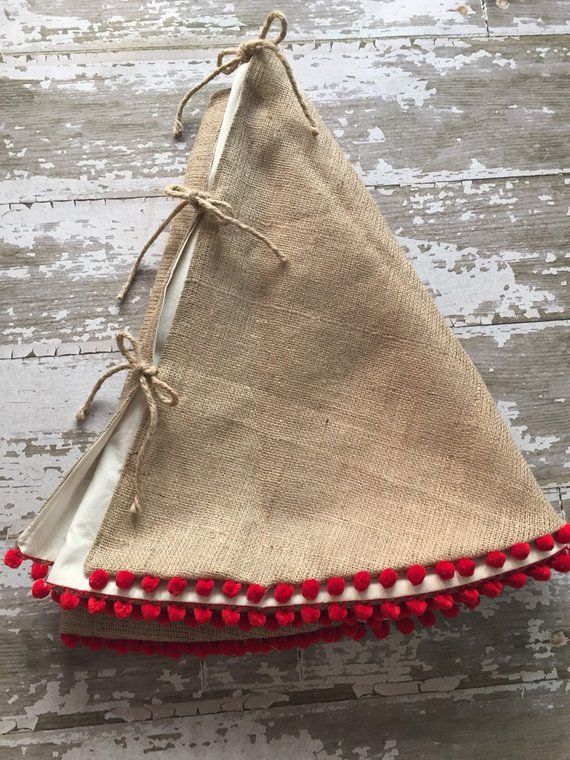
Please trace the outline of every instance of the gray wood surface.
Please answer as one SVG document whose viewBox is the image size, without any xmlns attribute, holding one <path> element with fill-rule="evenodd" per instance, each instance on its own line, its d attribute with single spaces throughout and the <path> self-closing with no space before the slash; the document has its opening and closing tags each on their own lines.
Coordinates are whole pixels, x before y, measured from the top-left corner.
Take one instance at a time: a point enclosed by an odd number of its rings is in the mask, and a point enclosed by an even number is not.
<svg viewBox="0 0 570 760">
<path fill-rule="evenodd" d="M 413 0 L 332 0 L 328 3 L 287 1 L 279 4 L 291 21 L 288 52 L 300 81 L 367 184 L 417 270 L 482 373 L 527 461 L 554 507 L 570 512 L 568 177 L 568 2 Z M 162 195 L 163 185 L 179 177 L 208 93 L 203 93 L 187 111 L 187 142 L 174 145 L 169 138 L 173 108 L 186 87 L 209 71 L 218 49 L 255 34 L 269 6 L 255 1 L 221 5 L 210 0 L 130 1 L 105 6 L 74 0 L 6 0 L 0 30 L 0 105 L 3 133 L 0 143 L 0 453 L 0 535 L 9 544 L 105 423 L 119 391 L 120 380 L 110 381 L 87 424 L 77 428 L 73 416 L 98 374 L 117 359 L 112 335 L 121 327 L 138 328 L 162 245 L 150 252 L 130 300 L 119 311 L 113 297 L 140 246 L 172 206 Z M 25 574 L 0 569 L 0 758 L 131 758 L 277 759 L 490 760 L 501 758 L 565 760 L 568 753 L 570 598 L 564 577 L 508 593 L 499 603 L 485 599 L 478 610 L 409 637 L 396 634 L 385 641 L 345 641 L 304 651 L 243 658 L 169 661 L 62 649 L 57 643 L 57 611 L 52 603 L 29 600 Z"/>
</svg>

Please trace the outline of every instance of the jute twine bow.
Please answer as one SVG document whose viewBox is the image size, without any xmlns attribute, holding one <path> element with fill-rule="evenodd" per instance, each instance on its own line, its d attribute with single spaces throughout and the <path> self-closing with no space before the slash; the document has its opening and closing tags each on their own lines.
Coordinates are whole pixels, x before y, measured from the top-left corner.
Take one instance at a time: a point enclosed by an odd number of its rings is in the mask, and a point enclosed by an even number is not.
<svg viewBox="0 0 570 760">
<path fill-rule="evenodd" d="M 112 367 L 105 371 L 96 382 L 87 399 L 76 415 L 78 421 L 83 421 L 90 412 L 95 396 L 105 381 L 118 372 L 132 370 L 138 374 L 138 380 L 145 397 L 150 419 L 145 436 L 136 457 L 135 468 L 135 494 L 130 510 L 133 515 L 141 513 L 142 508 L 141 485 L 141 468 L 147 447 L 157 428 L 158 422 L 158 402 L 173 408 L 179 403 L 179 397 L 175 390 L 167 383 L 158 377 L 158 368 L 142 358 L 139 341 L 127 332 L 119 332 L 116 337 L 117 346 L 126 361 Z"/>
<path fill-rule="evenodd" d="M 260 231 L 236 218 L 231 205 L 205 191 L 196 191 L 182 185 L 170 185 L 165 188 L 165 193 L 170 197 L 183 199 L 159 226 L 141 250 L 131 268 L 126 282 L 117 295 L 117 300 L 122 301 L 125 297 L 136 277 L 141 262 L 148 250 L 172 220 L 187 206 L 193 206 L 197 209 L 208 214 L 222 225 L 230 224 L 248 233 L 262 242 L 283 264 L 287 262 L 287 257 Z"/>
<path fill-rule="evenodd" d="M 217 55 L 217 67 L 200 82 L 189 90 L 181 100 L 177 110 L 173 127 L 173 135 L 176 140 L 181 137 L 183 130 L 182 117 L 184 109 L 190 98 L 211 81 L 220 74 L 231 74 L 242 64 L 250 61 L 253 56 L 262 50 L 268 50 L 275 54 L 282 64 L 285 70 L 294 93 L 314 135 L 318 134 L 318 128 L 310 112 L 306 101 L 299 89 L 290 65 L 278 46 L 285 37 L 287 32 L 287 22 L 285 16 L 279 11 L 272 11 L 267 17 L 258 38 L 242 43 L 239 47 L 224 49 Z M 267 39 L 267 35 L 272 25 L 275 20 L 280 22 L 281 29 L 273 40 Z M 234 56 L 224 63 L 224 58 L 230 55 Z"/>
</svg>

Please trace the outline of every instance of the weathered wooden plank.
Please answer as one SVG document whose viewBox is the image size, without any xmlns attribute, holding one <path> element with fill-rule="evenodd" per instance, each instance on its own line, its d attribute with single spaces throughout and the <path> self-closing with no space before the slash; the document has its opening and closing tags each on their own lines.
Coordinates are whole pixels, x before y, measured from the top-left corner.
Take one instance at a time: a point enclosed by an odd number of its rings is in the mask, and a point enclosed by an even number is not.
<svg viewBox="0 0 570 760">
<path fill-rule="evenodd" d="M 290 760 L 328 760 L 353 757 L 386 759 L 420 757 L 424 760 L 456 760 L 461 757 L 477 760 L 512 756 L 524 760 L 547 756 L 551 760 L 565 760 L 570 736 L 568 724 L 563 718 L 568 703 L 563 684 L 554 679 L 541 684 L 466 691 L 452 698 L 435 692 L 409 696 L 371 697 L 343 702 L 259 709 L 244 714 L 228 713 L 169 718 L 149 723 L 23 733 L 4 737 L 0 744 L 7 760 L 24 757 L 28 760 L 45 760 L 55 757 L 89 756 L 134 758 L 156 753 L 163 758 L 199 757 L 208 760 L 231 758 Z"/>
<path fill-rule="evenodd" d="M 569 318 L 570 314 L 569 262 L 564 204 L 568 179 L 557 176 L 507 180 L 495 180 L 372 190 L 377 203 L 398 234 L 401 243 L 450 324 L 473 324 Z M 108 343 L 119 328 L 139 326 L 146 304 L 146 296 L 164 241 L 159 242 L 148 254 L 131 297 L 119 309 L 114 297 L 139 249 L 173 206 L 164 198 L 16 205 L 3 209 L 0 233 L 0 298 L 6 305 L 0 313 L 0 344 L 7 349 L 18 345 L 17 356 L 33 351 L 52 356 L 63 344 Z"/>
<path fill-rule="evenodd" d="M 517 40 L 455 39 L 386 40 L 372 43 L 293 44 L 289 51 L 297 76 L 367 184 L 384 185 L 535 174 L 557 173 L 568 166 L 569 134 L 568 100 L 560 97 L 565 85 L 567 46 L 560 38 L 540 37 Z M 37 56 L 7 56 L 1 66 L 0 98 L 4 104 L 5 133 L 0 201 L 136 196 L 161 193 L 166 182 L 182 175 L 186 145 L 172 142 L 170 128 L 175 105 L 184 90 L 211 69 L 215 54 L 213 50 L 169 51 L 167 61 L 163 51 Z M 207 95 L 202 91 L 186 115 L 188 139 L 194 134 Z"/>
<path fill-rule="evenodd" d="M 553 34 L 567 34 L 570 30 L 570 16 L 567 0 L 553 0 L 538 3 L 534 0 L 486 0 L 486 12 L 490 34 L 495 35 L 515 34 L 520 35 Z"/>
<path fill-rule="evenodd" d="M 118 353 L 2 361 L 3 392 L 0 397 L 0 418 L 6 421 L 1 432 L 0 451 L 4 464 L 3 478 L 0 482 L 1 501 L 0 517 L 10 535 L 15 535 L 27 519 L 38 509 L 65 472 L 101 429 L 104 418 L 110 414 L 121 382 L 120 377 L 112 379 L 101 392 L 92 417 L 79 427 L 74 416 L 94 382 L 103 370 L 118 360 Z M 568 396 L 568 322 L 555 321 L 526 324 L 460 328 L 458 333 L 465 347 L 479 368 L 510 427 L 512 433 L 540 483 L 546 487 L 568 484 L 568 458 L 570 428 Z"/>
<path fill-rule="evenodd" d="M 208 0 L 163 0 L 139 2 L 124 0 L 111 16 L 102 5 L 73 1 L 55 4 L 46 0 L 8 0 L 4 5 L 5 17 L 0 34 L 0 47 L 5 50 L 36 51 L 152 47 L 209 45 L 233 45 L 257 34 L 270 5 L 259 0 L 238 0 L 229 6 L 216 4 Z M 361 0 L 330 0 L 325 7 L 315 0 L 300 4 L 294 0 L 284 0 L 278 5 L 288 18 L 290 39 L 329 39 L 413 35 L 464 35 L 485 33 L 485 28 L 480 1 L 450 3 L 445 0 L 416 0 L 404 3 L 388 0 L 378 3 Z"/>
</svg>

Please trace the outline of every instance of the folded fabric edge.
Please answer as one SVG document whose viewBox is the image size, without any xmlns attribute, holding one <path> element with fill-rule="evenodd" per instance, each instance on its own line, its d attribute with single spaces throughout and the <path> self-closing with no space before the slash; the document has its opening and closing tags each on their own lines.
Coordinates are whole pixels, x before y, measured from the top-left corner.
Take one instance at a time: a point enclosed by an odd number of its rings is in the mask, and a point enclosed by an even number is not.
<svg viewBox="0 0 570 760">
<path fill-rule="evenodd" d="M 195 583 L 197 602 L 185 602 L 180 597 L 189 581 L 179 577 L 166 581 L 148 576 L 139 579 L 145 597 L 134 598 L 126 593 L 108 593 L 109 575 L 104 571 L 90 574 L 91 591 L 62 588 L 48 582 L 49 563 L 25 555 L 16 547 L 7 551 L 4 562 L 11 568 L 17 568 L 26 560 L 31 560 L 32 596 L 43 599 L 49 596 L 65 610 L 84 609 L 90 613 L 165 624 L 184 622 L 188 625 L 210 624 L 219 627 L 262 628 L 273 630 L 293 625 L 321 624 L 328 625 L 345 621 L 398 620 L 410 615 L 420 616 L 431 610 L 450 610 L 458 605 L 477 607 L 480 595 L 498 597 L 506 586 L 520 588 L 531 578 L 538 581 L 549 580 L 552 569 L 564 573 L 570 571 L 570 525 L 565 525 L 554 534 L 537 538 L 532 548 L 529 543 L 514 544 L 507 552 L 495 551 L 477 561 L 466 558 L 438 563 L 429 570 L 432 585 L 426 585 L 427 569 L 415 565 L 399 573 L 387 567 L 375 578 L 367 571 L 356 574 L 352 579 L 334 578 L 326 582 L 324 592 L 317 580 L 308 580 L 297 590 L 289 584 L 278 584 L 271 591 L 252 583 L 242 594 L 242 584 L 232 581 L 222 582 L 220 591 L 214 593 L 215 579 L 198 579 Z M 115 589 L 132 590 L 138 578 L 124 570 L 115 577 Z M 166 583 L 164 598 L 156 598 L 161 583 Z M 271 605 L 264 606 L 263 598 L 271 593 Z M 383 593 L 370 592 L 373 586 Z M 438 586 L 434 588 L 433 582 L 436 577 Z"/>
</svg>

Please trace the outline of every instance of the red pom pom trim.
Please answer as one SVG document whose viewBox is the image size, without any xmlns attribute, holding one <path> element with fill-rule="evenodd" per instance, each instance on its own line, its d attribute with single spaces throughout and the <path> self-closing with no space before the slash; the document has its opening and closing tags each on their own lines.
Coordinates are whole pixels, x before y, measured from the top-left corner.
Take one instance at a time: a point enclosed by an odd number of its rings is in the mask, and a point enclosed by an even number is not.
<svg viewBox="0 0 570 760">
<path fill-rule="evenodd" d="M 242 588 L 242 584 L 234 580 L 226 580 L 222 586 L 222 592 L 229 598 L 233 598 L 238 595 Z"/>
<path fill-rule="evenodd" d="M 556 540 L 560 543 L 570 543 L 570 523 L 567 523 L 556 531 L 555 536 Z"/>
<path fill-rule="evenodd" d="M 211 593 L 214 587 L 215 583 L 213 579 L 198 579 L 195 584 L 196 593 L 200 596 L 204 597 L 208 597 Z"/>
<path fill-rule="evenodd" d="M 390 588 L 394 586 L 398 579 L 398 575 L 396 571 L 391 568 L 386 568 L 380 573 L 379 577 L 379 581 L 381 585 L 385 588 Z"/>
<path fill-rule="evenodd" d="M 180 577 L 174 577 L 170 578 L 167 584 L 167 591 L 173 596 L 178 596 L 184 592 L 187 586 L 187 579 Z"/>
<path fill-rule="evenodd" d="M 21 552 L 18 547 L 14 547 L 7 550 L 4 556 L 4 564 L 9 567 L 15 569 L 19 567 L 23 561 L 23 557 Z"/>
<path fill-rule="evenodd" d="M 148 593 L 152 593 L 157 589 L 160 584 L 160 578 L 153 576 L 144 576 L 141 581 L 141 585 L 144 591 Z"/>
<path fill-rule="evenodd" d="M 426 568 L 418 564 L 416 564 L 409 567 L 406 572 L 406 575 L 409 581 L 414 585 L 420 585 L 424 580 L 426 576 Z"/>
<path fill-rule="evenodd" d="M 108 572 L 102 569 L 96 569 L 90 574 L 89 579 L 89 584 L 92 589 L 96 590 L 100 590 L 104 588 L 107 584 L 109 580 L 109 576 Z"/>
<path fill-rule="evenodd" d="M 304 606 L 300 608 L 300 614 L 302 622 L 306 624 L 313 624 L 319 621 L 319 619 L 321 616 L 321 611 L 318 607 Z"/>
<path fill-rule="evenodd" d="M 32 565 L 31 572 L 31 576 L 33 580 L 42 579 L 46 577 L 49 571 L 49 564 L 45 563 L 34 561 Z"/>
<path fill-rule="evenodd" d="M 266 614 L 256 610 L 252 610 L 247 613 L 248 620 L 252 627 L 261 627 L 265 625 L 267 618 Z"/>
<path fill-rule="evenodd" d="M 468 577 L 472 576 L 475 570 L 475 563 L 473 559 L 469 558 L 461 558 L 457 560 L 456 565 L 457 572 L 463 577 Z"/>
<path fill-rule="evenodd" d="M 125 570 L 121 570 L 116 574 L 115 578 L 115 582 L 118 588 L 125 590 L 130 589 L 136 580 L 136 575 L 130 571 Z"/>
<path fill-rule="evenodd" d="M 49 595 L 51 590 L 51 586 L 45 582 L 44 578 L 40 578 L 35 580 L 32 586 L 31 592 L 33 597 L 40 599 L 45 598 Z"/>
<path fill-rule="evenodd" d="M 455 574 L 455 567 L 453 563 L 449 561 L 440 561 L 436 563 L 435 568 L 436 573 L 444 580 L 448 580 L 453 578 Z"/>
<path fill-rule="evenodd" d="M 497 569 L 503 567 L 506 560 L 506 553 L 499 551 L 492 551 L 487 554 L 486 559 L 486 564 L 489 566 Z"/>
<path fill-rule="evenodd" d="M 274 597 L 277 602 L 281 604 L 286 604 L 291 598 L 294 592 L 294 589 L 292 585 L 284 583 L 279 583 L 281 584 L 277 584 L 274 590 Z"/>
<path fill-rule="evenodd" d="M 90 614 L 100 614 L 105 612 L 106 606 L 106 600 L 94 597 L 89 597 L 87 601 L 87 609 Z"/>
<path fill-rule="evenodd" d="M 345 582 L 344 578 L 338 577 L 331 577 L 327 582 L 327 589 L 328 593 L 332 596 L 338 596 L 342 595 L 345 589 Z"/>
<path fill-rule="evenodd" d="M 319 582 L 315 579 L 309 579 L 304 581 L 301 585 L 301 593 L 305 599 L 312 601 L 316 599 L 319 593 L 320 587 Z"/>
<path fill-rule="evenodd" d="M 266 588 L 264 586 L 257 584 L 251 584 L 248 588 L 246 594 L 247 600 L 255 604 L 260 603 L 262 599 L 266 592 Z"/>
<path fill-rule="evenodd" d="M 520 542 L 513 545 L 510 549 L 510 553 L 512 557 L 519 560 L 523 560 L 529 557 L 530 551 L 530 545 L 524 542 Z"/>
<path fill-rule="evenodd" d="M 535 545 L 538 550 L 543 552 L 550 551 L 554 548 L 555 543 L 554 539 L 552 535 L 545 535 L 539 537 L 535 539 Z"/>
<path fill-rule="evenodd" d="M 67 590 L 65 590 L 59 598 L 59 602 L 62 609 L 67 610 L 71 610 L 76 608 L 79 604 L 80 599 L 79 596 Z"/>
<path fill-rule="evenodd" d="M 371 582 L 371 576 L 370 572 L 366 571 L 360 571 L 354 575 L 353 584 L 356 590 L 360 592 L 363 592 L 367 590 Z"/>
</svg>

